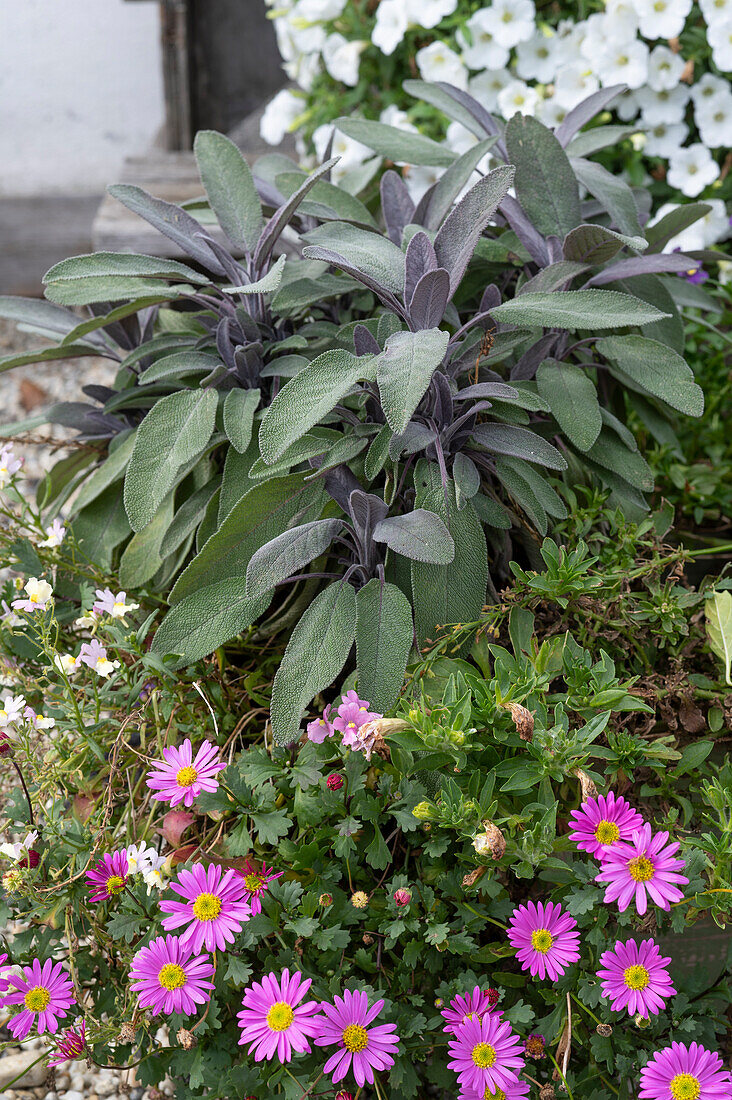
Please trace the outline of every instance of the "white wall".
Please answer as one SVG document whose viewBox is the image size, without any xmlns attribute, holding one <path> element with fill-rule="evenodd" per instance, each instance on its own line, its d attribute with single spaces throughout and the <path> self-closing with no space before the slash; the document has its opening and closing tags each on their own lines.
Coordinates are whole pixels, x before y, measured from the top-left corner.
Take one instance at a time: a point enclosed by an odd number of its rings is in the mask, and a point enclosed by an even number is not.
<svg viewBox="0 0 732 1100">
<path fill-rule="evenodd" d="M 116 179 L 125 155 L 143 152 L 159 131 L 164 115 L 160 54 L 159 9 L 156 0 L 0 0 L 0 196 L 22 196 L 55 192 L 96 193 Z"/>
</svg>

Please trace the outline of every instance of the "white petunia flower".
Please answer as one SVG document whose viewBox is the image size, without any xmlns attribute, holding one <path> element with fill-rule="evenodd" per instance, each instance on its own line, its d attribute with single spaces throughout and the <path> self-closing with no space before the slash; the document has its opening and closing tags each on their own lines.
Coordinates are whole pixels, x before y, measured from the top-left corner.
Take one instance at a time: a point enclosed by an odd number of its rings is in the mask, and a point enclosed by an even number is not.
<svg viewBox="0 0 732 1100">
<path fill-rule="evenodd" d="M 554 129 L 561 124 L 568 112 L 568 109 L 560 104 L 555 97 L 541 100 L 537 108 L 537 116 L 542 123 L 549 128 Z"/>
<path fill-rule="evenodd" d="M 465 29 L 460 28 L 455 35 L 461 48 L 462 60 L 471 70 L 486 70 L 502 69 L 508 64 L 510 49 L 497 40 L 494 32 L 495 20 L 491 8 L 481 8 L 466 21 Z"/>
<path fill-rule="evenodd" d="M 686 19 L 692 7 L 692 0 L 634 0 L 642 34 L 648 39 L 654 39 L 659 38 L 668 39 L 677 37 L 683 29 Z"/>
<path fill-rule="evenodd" d="M 408 19 L 412 22 L 426 29 L 431 29 L 435 27 L 445 18 L 454 13 L 457 7 L 457 0 L 401 0 L 407 9 Z"/>
<path fill-rule="evenodd" d="M 639 107 L 635 93 L 630 91 L 627 91 L 616 98 L 612 103 L 612 107 L 617 114 L 621 121 L 628 122 L 635 120 L 639 112 Z"/>
<path fill-rule="evenodd" d="M 534 80 L 544 83 L 549 83 L 556 74 L 556 40 L 554 35 L 546 34 L 539 30 L 529 39 L 518 44 L 517 50 L 516 73 L 524 80 Z"/>
<path fill-rule="evenodd" d="M 508 120 L 516 114 L 529 115 L 534 115 L 540 100 L 539 93 L 522 81 L 515 80 L 502 89 L 498 96 L 498 109 L 503 118 Z"/>
<path fill-rule="evenodd" d="M 554 98 L 559 105 L 568 111 L 599 89 L 599 83 L 597 77 L 593 74 L 585 60 L 580 60 L 564 66 L 559 72 L 554 83 Z"/>
<path fill-rule="evenodd" d="M 369 43 L 356 40 L 350 41 L 337 32 L 327 38 L 322 51 L 323 62 L 327 71 L 334 79 L 354 88 L 358 83 L 359 75 L 360 55 Z"/>
<path fill-rule="evenodd" d="M 408 26 L 408 20 L 407 7 L 403 0 L 381 0 L 376 10 L 376 21 L 372 36 L 372 42 L 381 52 L 388 56 L 392 54 L 403 39 Z"/>
<path fill-rule="evenodd" d="M 680 190 L 688 197 L 695 197 L 718 178 L 720 170 L 706 146 L 700 143 L 695 143 L 687 147 L 677 150 L 669 159 L 667 178 L 669 185 Z"/>
<path fill-rule="evenodd" d="M 669 124 L 665 123 L 660 123 L 646 131 L 646 138 L 645 151 L 648 155 L 668 158 L 682 145 L 688 135 L 688 126 L 684 123 Z"/>
<path fill-rule="evenodd" d="M 723 147 L 727 148 L 732 145 L 732 93 L 728 93 L 700 103 L 695 110 L 695 120 L 703 142 L 711 148 Z"/>
<path fill-rule="evenodd" d="M 379 120 L 382 123 L 410 133 L 418 133 L 417 129 L 409 120 L 407 113 L 393 104 L 388 106 L 380 113 Z"/>
<path fill-rule="evenodd" d="M 511 73 L 506 69 L 488 70 L 478 74 L 469 80 L 469 92 L 489 111 L 495 111 L 497 107 L 497 98 L 500 91 L 514 79 Z"/>
<path fill-rule="evenodd" d="M 496 41 L 509 49 L 515 47 L 518 43 L 529 39 L 534 34 L 535 6 L 533 0 L 494 0 L 489 10 L 492 14 L 494 21 L 494 33 Z"/>
<path fill-rule="evenodd" d="M 703 237 L 703 247 L 709 248 L 729 236 L 731 231 L 730 220 L 726 206 L 723 200 L 717 199 L 706 199 L 705 201 L 713 208 L 698 221 Z"/>
<path fill-rule="evenodd" d="M 700 6 L 705 20 L 710 30 L 722 23 L 732 15 L 732 0 L 700 0 Z M 709 39 L 711 43 L 711 36 L 708 35 Z"/>
<path fill-rule="evenodd" d="M 338 18 L 342 13 L 346 5 L 346 0 L 299 0 L 291 10 L 296 11 L 299 17 L 309 22 L 326 21 Z"/>
<path fill-rule="evenodd" d="M 712 57 L 715 65 L 723 72 L 732 72 L 732 15 L 725 15 L 724 19 L 715 25 L 712 31 L 710 27 L 709 42 L 712 48 Z"/>
<path fill-rule="evenodd" d="M 372 151 L 360 142 L 348 137 L 328 124 L 324 124 L 316 129 L 312 136 L 318 157 L 321 162 L 325 159 L 325 153 L 332 134 L 333 138 L 331 156 L 338 156 L 341 160 L 332 168 L 332 178 L 334 183 L 338 183 L 347 172 L 361 164 L 372 155 Z"/>
<path fill-rule="evenodd" d="M 662 123 L 674 124 L 683 121 L 690 94 L 690 88 L 685 84 L 680 84 L 675 88 L 670 90 L 656 91 L 648 87 L 641 88 L 635 93 L 637 102 L 641 109 L 643 121 L 650 126 Z"/>
<path fill-rule="evenodd" d="M 416 55 L 416 60 L 422 79 L 429 82 L 443 81 L 454 85 L 464 90 L 467 86 L 468 73 L 459 56 L 443 42 L 436 41 L 419 50 Z"/>
<path fill-rule="evenodd" d="M 647 83 L 654 91 L 670 90 L 677 86 L 685 67 L 685 61 L 681 55 L 675 53 L 667 47 L 662 45 L 657 45 L 651 52 L 649 59 Z"/>
<path fill-rule="evenodd" d="M 605 11 L 608 28 L 612 36 L 628 39 L 634 38 L 638 30 L 638 14 L 634 0 L 606 0 Z"/>
<path fill-rule="evenodd" d="M 687 253 L 711 247 L 729 234 L 730 228 L 726 207 L 722 199 L 705 200 L 711 208 L 707 214 L 670 239 L 664 247 L 663 251 L 669 253 L 679 250 Z M 662 205 L 649 221 L 649 226 L 654 225 L 667 214 L 679 208 L 681 204 L 667 203 Z"/>
<path fill-rule="evenodd" d="M 289 79 L 295 83 L 306 92 L 311 90 L 315 78 L 322 71 L 321 56 L 319 52 L 298 54 L 290 61 L 284 64 L 283 68 Z"/>
<path fill-rule="evenodd" d="M 729 92 L 729 82 L 710 73 L 705 73 L 693 86 L 690 93 L 692 101 L 696 107 L 708 102 L 720 95 L 727 95 Z"/>
<path fill-rule="evenodd" d="M 647 45 L 639 39 L 621 44 L 609 42 L 597 53 L 593 66 L 604 86 L 619 84 L 625 84 L 632 89 L 639 89 L 647 80 L 649 50 Z"/>
<path fill-rule="evenodd" d="M 269 145 L 278 145 L 289 131 L 295 121 L 302 113 L 305 105 L 303 99 L 288 89 L 283 89 L 275 95 L 267 105 L 260 121 L 260 135 Z"/>
<path fill-rule="evenodd" d="M 411 198 L 415 203 L 419 201 L 428 189 L 441 178 L 446 169 L 432 166 L 408 166 L 404 172 L 404 180 Z"/>
</svg>

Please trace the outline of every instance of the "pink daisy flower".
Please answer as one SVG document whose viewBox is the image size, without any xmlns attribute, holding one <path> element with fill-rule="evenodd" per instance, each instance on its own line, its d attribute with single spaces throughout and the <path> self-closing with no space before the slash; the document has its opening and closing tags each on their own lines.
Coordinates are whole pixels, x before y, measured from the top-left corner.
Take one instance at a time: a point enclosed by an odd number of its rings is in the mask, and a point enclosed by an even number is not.
<svg viewBox="0 0 732 1100">
<path fill-rule="evenodd" d="M 132 991 L 138 993 L 140 1007 L 151 1007 L 154 1015 L 176 1013 L 191 1015 L 197 1011 L 197 1007 L 209 1001 L 214 984 L 209 978 L 216 972 L 207 953 L 195 954 L 190 944 L 185 944 L 175 936 L 161 936 L 139 950 L 134 957 L 130 974 Z"/>
<path fill-rule="evenodd" d="M 732 1093 L 732 1074 L 726 1070 L 719 1054 L 707 1050 L 695 1042 L 687 1045 L 674 1041 L 671 1046 L 656 1052 L 641 1071 L 639 1100 L 728 1100 Z"/>
<path fill-rule="evenodd" d="M 634 831 L 642 827 L 643 817 L 625 801 L 622 796 L 617 797 L 611 790 L 607 796 L 601 795 L 586 800 L 579 809 L 573 811 L 570 818 L 570 823 L 573 827 L 570 836 L 578 848 L 602 860 L 606 854 L 608 846 L 622 840 L 630 840 Z"/>
<path fill-rule="evenodd" d="M 84 1056 L 86 1049 L 85 1022 L 83 1017 L 75 1027 L 67 1028 L 61 1038 L 56 1040 L 56 1051 L 48 1060 L 47 1065 L 51 1068 L 69 1060 L 76 1060 Z"/>
<path fill-rule="evenodd" d="M 605 854 L 601 870 L 594 881 L 607 883 L 604 900 L 607 904 L 617 899 L 619 911 L 624 912 L 634 899 L 639 915 L 644 915 L 647 909 L 647 894 L 661 909 L 670 910 L 670 902 L 677 902 L 684 896 L 677 884 L 688 884 L 689 879 L 679 872 L 685 865 L 683 859 L 673 857 L 680 847 L 677 842 L 669 843 L 669 833 L 662 831 L 653 835 L 650 824 L 645 824 L 641 829 L 634 831 L 631 843 L 620 842 L 612 846 Z"/>
<path fill-rule="evenodd" d="M 324 743 L 325 739 L 333 735 L 335 727 L 329 720 L 331 705 L 329 704 L 325 708 L 321 718 L 315 719 L 308 723 L 306 727 L 307 737 L 312 741 L 318 744 Z"/>
<path fill-rule="evenodd" d="M 367 994 L 363 992 L 345 990 L 342 997 L 335 995 L 333 1004 L 325 1002 L 319 1005 L 324 1015 L 319 1022 L 319 1032 L 315 1039 L 316 1046 L 327 1046 L 336 1044 L 338 1048 L 325 1064 L 324 1072 L 330 1074 L 334 1084 L 343 1079 L 351 1068 L 357 1084 L 362 1088 L 366 1082 L 373 1085 L 375 1072 L 391 1068 L 395 1062 L 392 1056 L 398 1046 L 399 1040 L 394 1023 L 371 1026 L 384 1007 L 384 1000 L 379 1000 L 369 1007 Z"/>
<path fill-rule="evenodd" d="M 448 1050 L 452 1060 L 447 1064 L 458 1076 L 458 1080 L 463 1089 L 482 1097 L 487 1089 L 495 1090 L 502 1089 L 508 1096 L 511 1088 L 518 1084 L 517 1074 L 524 1068 L 524 1061 L 521 1055 L 521 1040 L 511 1029 L 509 1023 L 495 1013 L 478 1019 L 471 1019 L 460 1027 L 454 1039 L 449 1041 Z"/>
<path fill-rule="evenodd" d="M 624 943 L 617 941 L 613 950 L 604 951 L 600 959 L 600 968 L 597 973 L 602 980 L 603 995 L 611 1000 L 612 1011 L 621 1011 L 624 1007 L 632 1017 L 638 1013 L 645 1018 L 658 1013 L 664 1008 L 666 999 L 677 992 L 673 986 L 667 968 L 671 957 L 661 957 L 659 948 L 652 939 L 644 940 L 640 945 L 631 939 Z"/>
<path fill-rule="evenodd" d="M 184 901 L 164 900 L 160 903 L 161 912 L 172 914 L 162 920 L 163 928 L 167 931 L 188 925 L 181 937 L 182 944 L 190 945 L 195 952 L 200 952 L 204 946 L 211 951 L 217 948 L 223 950 L 233 942 L 243 923 L 250 919 L 252 910 L 246 899 L 246 888 L 242 879 L 233 868 L 224 873 L 219 865 L 211 864 L 207 869 L 200 863 L 195 863 L 190 870 L 181 870 L 177 881 L 170 884 L 171 888 L 182 897 Z"/>
<path fill-rule="evenodd" d="M 85 880 L 87 884 L 94 892 L 90 894 L 89 901 L 94 902 L 111 900 L 125 888 L 128 876 L 128 861 L 125 848 L 113 853 L 103 855 L 86 874 Z"/>
<path fill-rule="evenodd" d="M 23 1004 L 23 1010 L 8 1022 L 7 1027 L 17 1040 L 25 1039 L 34 1025 L 39 1035 L 47 1031 L 53 1035 L 59 1028 L 59 1019 L 67 1016 L 67 1010 L 75 1000 L 72 984 L 61 963 L 54 964 L 52 960 L 47 960 L 42 964 L 36 958 L 31 965 L 22 967 L 22 975 L 9 975 L 10 985 L 16 987 L 4 995 L 3 1007 L 16 1004 Z"/>
<path fill-rule="evenodd" d="M 249 1053 L 253 1053 L 257 1062 L 265 1058 L 269 1060 L 276 1054 L 281 1063 L 292 1061 L 293 1052 L 310 1053 L 310 1040 L 318 1031 L 321 1021 L 318 1003 L 313 1000 L 300 1004 L 311 985 L 311 979 L 303 979 L 302 973 L 294 972 L 291 977 L 288 969 L 284 969 L 279 979 L 273 972 L 264 975 L 261 982 L 254 982 L 244 990 L 243 1006 L 238 1015 L 241 1031 L 239 1046 L 250 1042 Z"/>
<path fill-rule="evenodd" d="M 482 1092 L 468 1091 L 461 1090 L 458 1100 L 521 1100 L 529 1095 L 530 1086 L 528 1082 L 516 1079 L 514 1083 L 506 1086 L 505 1090 L 497 1085 L 494 1089 L 487 1085 Z"/>
<path fill-rule="evenodd" d="M 227 766 L 218 759 L 218 749 L 207 740 L 202 743 L 194 759 L 190 739 L 185 739 L 179 747 L 168 747 L 163 750 L 164 761 L 155 763 L 154 770 L 147 773 L 147 786 L 155 792 L 152 797 L 157 800 L 168 801 L 173 807 L 182 801 L 187 808 L 191 806 L 196 796 L 202 791 L 213 792 L 219 785 L 215 775 Z"/>
<path fill-rule="evenodd" d="M 252 916 L 262 912 L 261 896 L 269 890 L 269 883 L 281 877 L 285 872 L 274 873 L 273 867 L 267 868 L 266 863 L 262 862 L 262 866 L 259 870 L 254 863 L 247 858 L 245 868 L 240 872 L 246 891 L 246 900 L 250 903 Z"/>
<path fill-rule="evenodd" d="M 483 991 L 478 985 L 470 993 L 457 995 L 448 1006 L 441 1010 L 441 1014 L 447 1023 L 443 1028 L 445 1032 L 457 1034 L 459 1027 L 470 1019 L 479 1018 L 491 1011 L 491 1000 L 489 996 L 489 991 Z"/>
<path fill-rule="evenodd" d="M 6 972 L 8 965 L 7 961 L 8 957 L 7 953 L 0 954 L 0 996 L 8 990 L 9 986 L 8 976 Z"/>
<path fill-rule="evenodd" d="M 569 914 L 563 913 L 560 905 L 555 903 L 537 903 L 530 901 L 525 905 L 519 906 L 514 911 L 508 926 L 508 937 L 524 970 L 529 970 L 532 976 L 547 977 L 554 981 L 564 974 L 566 967 L 580 958 L 579 945 L 579 933 L 575 932 L 576 922 Z"/>
</svg>

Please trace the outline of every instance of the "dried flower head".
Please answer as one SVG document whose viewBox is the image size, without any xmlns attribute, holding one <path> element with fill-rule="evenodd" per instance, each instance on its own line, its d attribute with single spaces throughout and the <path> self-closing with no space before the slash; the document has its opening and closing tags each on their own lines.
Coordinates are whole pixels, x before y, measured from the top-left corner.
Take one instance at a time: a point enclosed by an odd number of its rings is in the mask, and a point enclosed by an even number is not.
<svg viewBox="0 0 732 1100">
<path fill-rule="evenodd" d="M 520 738 L 525 741 L 530 742 L 533 740 L 534 728 L 534 716 L 526 707 L 521 704 L 514 702 L 509 702 L 506 707 L 511 715 Z"/>
<path fill-rule="evenodd" d="M 612 1036 L 613 1032 L 612 1025 L 599 1023 L 596 1028 L 596 1033 L 604 1038 L 608 1038 Z"/>
<path fill-rule="evenodd" d="M 124 1045 L 131 1044 L 134 1040 L 136 1032 L 135 1026 L 132 1022 L 126 1021 L 121 1026 L 118 1036 L 118 1042 Z"/>
<path fill-rule="evenodd" d="M 191 1050 L 197 1045 L 197 1038 L 193 1032 L 184 1028 L 180 1028 L 177 1033 L 177 1040 L 181 1047 L 186 1050 Z"/>
<path fill-rule="evenodd" d="M 489 856 L 494 860 L 500 860 L 505 853 L 506 849 L 506 841 L 503 833 L 492 821 L 484 821 L 484 832 L 476 836 L 473 841 L 473 847 L 478 854 L 484 856 Z"/>
</svg>

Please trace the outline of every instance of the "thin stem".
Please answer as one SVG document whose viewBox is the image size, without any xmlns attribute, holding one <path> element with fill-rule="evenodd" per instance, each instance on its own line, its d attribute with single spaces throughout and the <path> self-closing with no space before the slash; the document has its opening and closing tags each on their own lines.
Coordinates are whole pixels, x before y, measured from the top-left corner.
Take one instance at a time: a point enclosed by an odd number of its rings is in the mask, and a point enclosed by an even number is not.
<svg viewBox="0 0 732 1100">
<path fill-rule="evenodd" d="M 556 1060 L 548 1049 L 546 1052 L 554 1066 L 561 1079 L 568 1096 L 568 1100 L 573 1100 L 573 1095 L 565 1076 Z"/>
<path fill-rule="evenodd" d="M 11 761 L 17 773 L 28 804 L 29 814 L 29 824 L 35 825 L 32 803 L 30 795 L 21 769 L 15 759 L 11 757 Z"/>
<path fill-rule="evenodd" d="M 574 994 L 570 994 L 570 995 L 577 1005 L 585 1011 L 594 1020 L 597 1025 L 601 1025 L 602 1023 L 591 1011 L 591 1010 L 584 1005 Z"/>
</svg>

